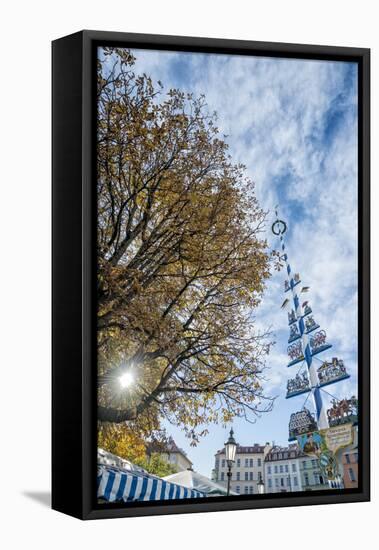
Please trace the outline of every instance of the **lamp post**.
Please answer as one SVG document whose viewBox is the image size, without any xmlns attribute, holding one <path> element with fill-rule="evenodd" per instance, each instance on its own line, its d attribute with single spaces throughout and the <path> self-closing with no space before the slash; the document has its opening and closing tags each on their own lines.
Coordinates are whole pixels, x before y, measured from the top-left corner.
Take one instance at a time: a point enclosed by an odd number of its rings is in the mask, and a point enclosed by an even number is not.
<svg viewBox="0 0 379 550">
<path fill-rule="evenodd" d="M 257 486 L 258 488 L 258 493 L 260 494 L 264 494 L 265 490 L 265 486 L 264 481 L 263 481 L 261 472 L 259 472 L 259 478 Z"/>
<path fill-rule="evenodd" d="M 344 488 L 343 479 L 341 475 L 339 474 L 337 474 L 336 479 L 337 483 L 337 487 L 338 489 L 342 489 Z"/>
<path fill-rule="evenodd" d="M 227 477 L 228 478 L 227 483 L 227 496 L 229 496 L 230 490 L 230 485 L 232 474 L 231 470 L 232 466 L 235 461 L 235 457 L 237 446 L 237 444 L 233 436 L 234 433 L 232 428 L 231 428 L 228 440 L 226 441 L 225 446 L 226 459 L 228 468 Z"/>
</svg>

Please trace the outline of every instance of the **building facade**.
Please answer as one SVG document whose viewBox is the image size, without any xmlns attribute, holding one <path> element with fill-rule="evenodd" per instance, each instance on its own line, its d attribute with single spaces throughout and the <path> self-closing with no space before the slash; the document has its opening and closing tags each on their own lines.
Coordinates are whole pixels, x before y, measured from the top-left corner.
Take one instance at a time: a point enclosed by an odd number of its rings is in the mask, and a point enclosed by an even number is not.
<svg viewBox="0 0 379 550">
<path fill-rule="evenodd" d="M 359 463 L 358 454 L 358 449 L 356 448 L 352 450 L 345 452 L 342 457 L 343 473 L 343 480 L 345 488 L 358 488 L 358 461 Z"/>
<path fill-rule="evenodd" d="M 296 444 L 291 444 L 287 447 L 274 446 L 265 457 L 265 493 L 291 492 L 319 490 L 329 488 L 327 481 L 323 477 L 319 468 L 317 459 L 308 456 L 301 452 Z"/>
<path fill-rule="evenodd" d="M 257 485 L 261 475 L 264 481 L 264 465 L 265 457 L 271 448 L 271 444 L 261 445 L 255 443 L 250 446 L 244 446 L 238 445 L 236 451 L 235 462 L 232 467 L 231 490 L 238 494 L 258 494 L 258 489 Z M 215 467 L 212 473 L 213 480 L 225 486 L 227 485 L 227 476 L 228 468 L 225 455 L 225 449 L 221 449 L 215 455 Z"/>
<path fill-rule="evenodd" d="M 300 458 L 300 468 L 302 479 L 302 491 L 308 491 L 330 489 L 328 482 L 322 475 L 316 458 L 312 458 L 305 455 Z"/>
<path fill-rule="evenodd" d="M 316 458 L 309 457 L 301 451 L 296 442 L 285 447 L 267 444 L 263 445 L 255 443 L 251 446 L 237 446 L 235 461 L 232 467 L 231 490 L 238 494 L 258 494 L 258 483 L 261 477 L 265 484 L 264 493 L 270 493 L 308 491 L 330 489 L 329 485 L 322 475 Z M 225 449 L 221 449 L 215 455 L 215 466 L 212 472 L 212 479 L 216 482 L 226 486 L 228 467 L 225 455 Z M 347 469 L 347 475 L 351 474 L 351 478 L 357 478 L 354 469 L 352 474 L 348 469 L 353 463 L 353 457 L 348 457 L 346 461 L 351 460 Z"/>
<path fill-rule="evenodd" d="M 177 445 L 172 437 L 170 437 L 164 450 L 160 453 L 163 459 L 176 469 L 177 472 L 184 471 L 182 470 L 192 469 L 193 464 L 184 451 L 180 448 Z"/>
<path fill-rule="evenodd" d="M 294 492 L 303 490 L 302 479 L 299 457 L 303 456 L 296 444 L 285 447 L 274 446 L 265 457 L 265 462 L 264 466 L 265 472 L 265 493 Z"/>
</svg>

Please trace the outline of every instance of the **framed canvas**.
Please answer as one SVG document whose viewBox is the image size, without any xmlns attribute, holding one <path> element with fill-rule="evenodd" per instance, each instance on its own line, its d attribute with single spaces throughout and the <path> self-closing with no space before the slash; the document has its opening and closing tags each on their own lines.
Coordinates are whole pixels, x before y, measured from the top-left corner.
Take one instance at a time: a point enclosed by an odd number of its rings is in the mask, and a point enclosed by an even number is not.
<svg viewBox="0 0 379 550">
<path fill-rule="evenodd" d="M 369 49 L 85 31 L 53 41 L 53 299 L 52 508 L 83 519 L 365 501 L 369 500 L 370 459 L 369 324 Z"/>
</svg>

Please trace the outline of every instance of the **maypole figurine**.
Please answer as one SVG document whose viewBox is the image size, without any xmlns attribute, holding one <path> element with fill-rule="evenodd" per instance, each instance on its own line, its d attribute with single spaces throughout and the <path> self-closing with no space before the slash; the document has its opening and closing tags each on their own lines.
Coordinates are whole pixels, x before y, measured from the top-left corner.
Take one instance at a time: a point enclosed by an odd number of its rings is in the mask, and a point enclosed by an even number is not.
<svg viewBox="0 0 379 550">
<path fill-rule="evenodd" d="M 312 448 L 307 438 L 313 433 L 312 444 L 313 453 L 318 455 L 320 464 L 324 471 L 328 471 L 328 480 L 335 480 L 331 486 L 341 488 L 341 482 L 336 467 L 334 456 L 326 447 L 324 436 L 330 427 L 346 423 L 354 423 L 357 419 L 357 403 L 354 395 L 350 400 L 332 401 L 332 406 L 329 410 L 323 395 L 323 387 L 340 381 L 349 378 L 343 361 L 334 356 L 331 361 L 322 360 L 317 356 L 333 347 L 327 341 L 326 332 L 322 330 L 316 321 L 308 300 L 302 301 L 301 295 L 308 292 L 309 287 L 300 287 L 301 281 L 298 273 L 293 273 L 287 256 L 284 240 L 284 235 L 287 230 L 287 224 L 279 218 L 276 210 L 276 219 L 272 226 L 272 232 L 280 238 L 281 258 L 285 263 L 287 275 L 284 285 L 285 299 L 281 307 L 288 311 L 289 334 L 287 351 L 289 356 L 288 368 L 299 364 L 300 367 L 294 378 L 288 380 L 286 398 L 290 398 L 307 393 L 308 395 L 301 411 L 291 414 L 289 426 L 289 440 L 301 439 L 303 451 Z M 310 396 L 313 403 L 314 415 L 304 406 Z M 345 415 L 341 414 L 341 407 L 346 411 Z M 316 453 L 316 441 L 318 439 L 318 448 Z M 334 468 L 333 473 L 331 469 L 332 463 Z"/>
</svg>

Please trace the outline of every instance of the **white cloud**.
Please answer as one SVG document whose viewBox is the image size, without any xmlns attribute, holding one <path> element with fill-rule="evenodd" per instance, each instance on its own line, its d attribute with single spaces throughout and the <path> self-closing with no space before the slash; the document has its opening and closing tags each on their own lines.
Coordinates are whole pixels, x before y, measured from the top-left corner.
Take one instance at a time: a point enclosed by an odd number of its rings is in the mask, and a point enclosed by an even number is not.
<svg viewBox="0 0 379 550">
<path fill-rule="evenodd" d="M 248 175 L 256 182 L 256 193 L 263 208 L 272 212 L 279 201 L 282 215 L 288 221 L 287 250 L 293 271 L 300 271 L 303 284 L 311 287 L 310 295 L 305 295 L 313 307 L 315 319 L 326 331 L 333 348 L 330 354 L 343 358 L 352 377 L 349 381 L 328 387 L 340 396 L 356 392 L 357 346 L 357 94 L 354 82 L 353 66 L 335 62 L 230 56 L 139 51 L 137 55 L 136 72 L 144 71 L 165 84 L 165 91 L 174 86 L 206 96 L 209 110 L 218 112 L 220 131 L 227 135 L 233 160 L 246 165 Z M 288 332 L 286 311 L 279 309 L 284 299 L 283 284 L 285 276 L 284 272 L 272 276 L 259 311 L 254 312 L 258 329 L 263 330 L 272 325 L 278 341 L 268 360 L 269 372 L 266 390 L 284 394 L 286 380 L 289 376 L 286 352 Z M 273 213 L 267 225 L 269 242 L 275 247 L 276 243 L 269 231 L 273 218 Z"/>
</svg>

